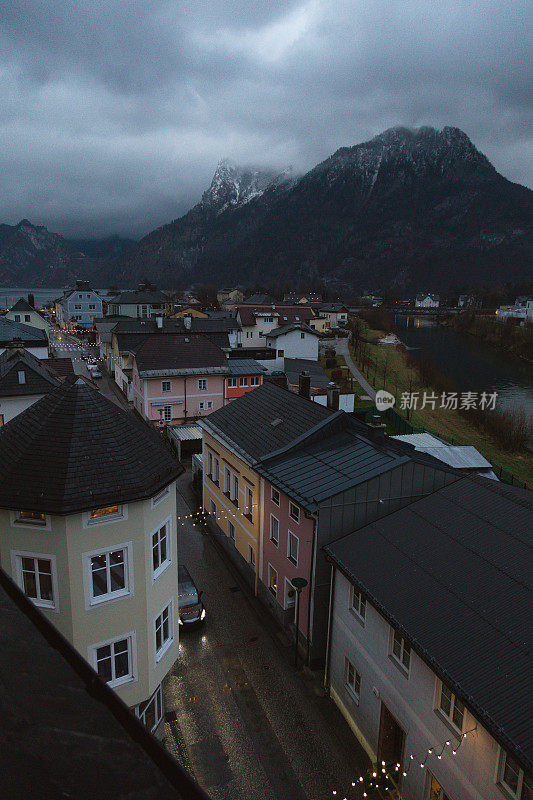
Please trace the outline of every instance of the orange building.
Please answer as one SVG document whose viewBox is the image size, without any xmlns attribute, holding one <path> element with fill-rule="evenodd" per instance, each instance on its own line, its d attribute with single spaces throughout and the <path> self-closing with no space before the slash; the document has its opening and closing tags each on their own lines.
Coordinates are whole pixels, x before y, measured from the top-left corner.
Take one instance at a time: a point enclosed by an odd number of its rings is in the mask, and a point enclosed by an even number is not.
<svg viewBox="0 0 533 800">
<path fill-rule="evenodd" d="M 224 404 L 240 397 L 263 384 L 263 375 L 267 370 L 258 362 L 252 359 L 235 359 L 229 358 L 228 365 L 230 370 L 229 374 L 225 378 Z"/>
</svg>

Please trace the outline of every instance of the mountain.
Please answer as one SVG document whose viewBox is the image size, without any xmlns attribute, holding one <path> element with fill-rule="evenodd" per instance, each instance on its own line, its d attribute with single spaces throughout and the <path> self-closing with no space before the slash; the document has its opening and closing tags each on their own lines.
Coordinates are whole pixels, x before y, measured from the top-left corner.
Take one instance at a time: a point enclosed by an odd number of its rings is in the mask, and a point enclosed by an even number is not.
<svg viewBox="0 0 533 800">
<path fill-rule="evenodd" d="M 163 285 L 182 285 L 196 281 L 229 282 L 306 281 L 318 277 L 339 281 L 357 289 L 370 285 L 405 290 L 442 290 L 454 285 L 491 284 L 523 279 L 532 266 L 533 191 L 504 179 L 461 130 L 446 126 L 442 131 L 426 127 L 415 130 L 395 127 L 359 145 L 342 148 L 302 177 L 237 167 L 225 161 L 220 163 L 210 186 L 199 203 L 184 216 L 150 233 L 126 256 L 117 260 L 114 279 L 133 284 L 145 276 Z"/>
<path fill-rule="evenodd" d="M 61 286 L 70 284 L 77 278 L 89 278 L 100 272 L 105 272 L 111 260 L 124 255 L 135 243 L 131 240 L 124 240 L 115 236 L 100 240 L 69 241 L 57 234 L 49 232 L 45 226 L 35 226 L 25 218 L 13 226 L 0 224 L 0 285 L 29 286 Z"/>
</svg>

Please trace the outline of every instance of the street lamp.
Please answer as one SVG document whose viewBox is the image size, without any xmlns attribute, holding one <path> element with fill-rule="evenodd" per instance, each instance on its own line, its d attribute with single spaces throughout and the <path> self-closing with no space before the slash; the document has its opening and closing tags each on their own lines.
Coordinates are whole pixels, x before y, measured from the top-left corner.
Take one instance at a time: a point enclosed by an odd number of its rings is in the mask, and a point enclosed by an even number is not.
<svg viewBox="0 0 533 800">
<path fill-rule="evenodd" d="M 297 592 L 296 601 L 296 618 L 295 641 L 295 667 L 297 670 L 298 664 L 298 646 L 299 624 L 299 609 L 300 605 L 299 601 L 301 592 L 308 584 L 307 579 L 296 577 L 291 580 L 292 587 L 293 586 Z"/>
</svg>

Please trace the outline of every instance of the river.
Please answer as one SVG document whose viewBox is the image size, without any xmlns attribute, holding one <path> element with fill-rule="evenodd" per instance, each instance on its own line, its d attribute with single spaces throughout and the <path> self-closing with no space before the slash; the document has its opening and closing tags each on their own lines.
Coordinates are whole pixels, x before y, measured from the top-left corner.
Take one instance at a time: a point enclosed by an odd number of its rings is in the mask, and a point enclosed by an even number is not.
<svg viewBox="0 0 533 800">
<path fill-rule="evenodd" d="M 507 408 L 514 407 L 524 408 L 528 413 L 533 415 L 533 367 L 530 363 L 484 343 L 477 338 L 459 333 L 428 318 L 409 315 L 396 315 L 394 331 L 398 337 L 409 349 L 415 358 L 423 353 L 428 353 L 440 369 L 461 391 L 490 392 L 498 392 L 498 403 Z"/>
</svg>

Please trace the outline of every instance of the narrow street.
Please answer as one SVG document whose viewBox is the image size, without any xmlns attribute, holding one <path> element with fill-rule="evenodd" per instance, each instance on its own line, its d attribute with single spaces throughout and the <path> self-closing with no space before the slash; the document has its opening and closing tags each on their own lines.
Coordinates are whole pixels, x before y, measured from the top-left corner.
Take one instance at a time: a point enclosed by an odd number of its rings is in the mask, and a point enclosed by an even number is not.
<svg viewBox="0 0 533 800">
<path fill-rule="evenodd" d="M 354 363 L 351 357 L 347 338 L 341 338 L 334 341 L 334 346 L 336 353 L 343 356 L 350 371 L 363 389 L 372 400 L 375 400 L 376 391 L 368 382 L 364 375 L 359 370 Z"/>
<path fill-rule="evenodd" d="M 178 519 L 179 561 L 187 566 L 203 596 L 207 614 L 205 628 L 180 634 L 180 660 L 166 681 L 166 724 L 167 746 L 215 800 L 327 800 L 336 791 L 339 798 L 357 798 L 350 785 L 367 765 L 367 760 L 341 715 L 322 691 L 319 682 L 293 670 L 291 644 L 267 614 L 250 598 L 226 563 L 209 535 L 202 533 L 187 520 Z M 178 517 L 191 513 L 186 500 L 189 478 L 189 472 L 179 480 Z"/>
</svg>

